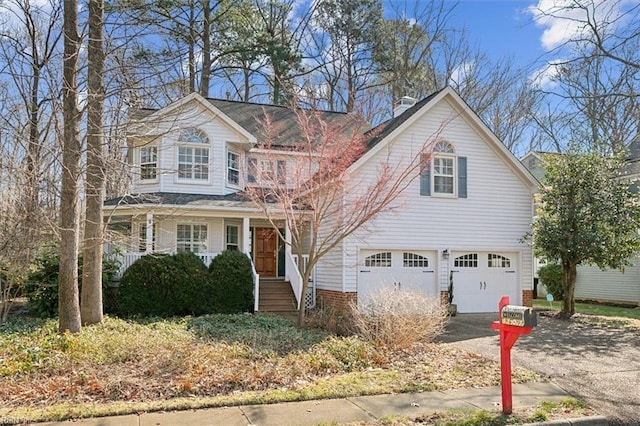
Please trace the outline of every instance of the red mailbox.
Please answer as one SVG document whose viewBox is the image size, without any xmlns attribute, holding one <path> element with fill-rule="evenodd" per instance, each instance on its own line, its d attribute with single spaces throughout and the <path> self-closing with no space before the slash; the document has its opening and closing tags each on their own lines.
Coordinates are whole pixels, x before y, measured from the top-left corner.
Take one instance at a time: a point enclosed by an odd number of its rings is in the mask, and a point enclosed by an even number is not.
<svg viewBox="0 0 640 426">
<path fill-rule="evenodd" d="M 499 305 L 499 321 L 495 321 L 491 324 L 491 328 L 497 330 L 500 334 L 500 349 L 502 400 L 503 414 L 512 414 L 512 393 L 511 360 L 510 351 L 520 335 L 529 334 L 537 323 L 536 315 L 532 308 L 521 306 L 509 305 L 509 297 L 506 296 L 501 298 Z"/>
</svg>

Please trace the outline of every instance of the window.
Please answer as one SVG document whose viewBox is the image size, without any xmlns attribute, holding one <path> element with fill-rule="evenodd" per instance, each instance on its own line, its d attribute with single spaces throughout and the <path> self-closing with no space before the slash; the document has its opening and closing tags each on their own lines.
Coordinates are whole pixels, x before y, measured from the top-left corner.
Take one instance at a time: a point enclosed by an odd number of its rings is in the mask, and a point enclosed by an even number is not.
<svg viewBox="0 0 640 426">
<path fill-rule="evenodd" d="M 433 194 L 454 194 L 454 164 L 455 152 L 452 145 L 445 141 L 439 141 L 435 146 L 433 152 Z"/>
<path fill-rule="evenodd" d="M 403 252 L 403 267 L 414 268 L 421 268 L 429 266 L 428 258 L 418 254 L 407 252 Z"/>
<path fill-rule="evenodd" d="M 262 181 L 262 183 L 272 183 L 276 182 L 282 184 L 286 183 L 286 160 L 268 160 L 258 159 L 254 157 L 250 157 L 247 161 L 248 165 L 248 171 L 247 180 L 251 183 Z"/>
<path fill-rule="evenodd" d="M 277 160 L 276 164 L 277 164 L 276 172 L 277 174 L 277 179 L 280 184 L 286 183 L 286 161 L 282 160 Z"/>
<path fill-rule="evenodd" d="M 140 178 L 142 181 L 149 180 L 157 180 L 157 146 L 144 146 L 140 148 Z"/>
<path fill-rule="evenodd" d="M 179 136 L 178 141 L 181 142 L 191 143 L 208 144 L 209 142 L 208 138 L 205 132 L 197 128 L 187 128 L 182 131 Z"/>
<path fill-rule="evenodd" d="M 434 147 L 431 155 L 423 154 L 420 173 L 420 194 L 425 195 L 456 196 L 459 198 L 467 198 L 467 158 L 456 155 L 453 145 L 446 141 L 439 141 Z"/>
<path fill-rule="evenodd" d="M 138 230 L 138 252 L 147 252 L 147 231 L 148 227 L 146 222 L 140 222 Z M 152 243 L 149 251 L 155 251 L 156 231 L 156 225 L 157 224 L 153 223 L 152 228 Z"/>
<path fill-rule="evenodd" d="M 453 158 L 445 158 L 435 156 L 433 162 L 434 168 L 433 185 L 433 192 L 436 194 L 454 194 L 454 175 Z"/>
<path fill-rule="evenodd" d="M 391 267 L 391 252 L 381 252 L 369 256 L 365 258 L 365 266 L 370 267 Z"/>
<path fill-rule="evenodd" d="M 207 225 L 203 224 L 177 224 L 177 252 L 183 252 L 187 251 L 195 253 L 204 253 L 207 249 Z"/>
<path fill-rule="evenodd" d="M 232 225 L 226 225 L 226 250 L 232 250 L 237 251 L 239 248 L 239 230 L 238 226 Z"/>
<path fill-rule="evenodd" d="M 255 157 L 251 157 L 247 159 L 248 167 L 248 173 L 247 178 L 248 182 L 253 183 L 255 183 L 257 179 L 258 173 L 257 164 L 257 160 Z"/>
<path fill-rule="evenodd" d="M 239 171 L 240 159 L 240 155 L 237 153 L 232 151 L 228 151 L 227 156 L 227 183 L 234 185 L 238 185 L 239 183 L 240 169 Z"/>
<path fill-rule="evenodd" d="M 488 267 L 491 268 L 509 268 L 511 267 L 510 263 L 510 259 L 508 258 L 497 254 L 489 253 L 488 256 Z"/>
<path fill-rule="evenodd" d="M 470 253 L 454 258 L 454 267 L 461 267 L 478 268 L 478 253 Z"/>
<path fill-rule="evenodd" d="M 205 133 L 199 129 L 193 128 L 182 130 L 178 139 L 179 144 L 178 149 L 178 179 L 203 180 L 208 180 L 209 176 L 209 147 L 200 147 L 195 144 L 208 144 L 209 140 Z"/>
</svg>

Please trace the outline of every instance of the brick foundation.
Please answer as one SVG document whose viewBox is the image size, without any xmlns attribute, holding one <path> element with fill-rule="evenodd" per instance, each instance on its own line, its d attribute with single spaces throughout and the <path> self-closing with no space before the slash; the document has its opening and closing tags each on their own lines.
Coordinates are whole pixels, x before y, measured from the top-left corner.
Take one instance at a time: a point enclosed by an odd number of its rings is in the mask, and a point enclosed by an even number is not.
<svg viewBox="0 0 640 426">
<path fill-rule="evenodd" d="M 348 312 L 350 302 L 357 303 L 357 292 L 351 292 L 346 293 L 342 292 L 320 289 L 316 289 L 316 293 L 317 303 L 320 308 L 329 308 L 335 312 L 338 313 L 344 314 Z"/>
<path fill-rule="evenodd" d="M 441 304 L 444 305 L 448 305 L 449 296 L 449 292 L 447 291 L 442 291 L 440 292 L 440 296 Z"/>
<path fill-rule="evenodd" d="M 533 290 L 523 290 L 522 293 L 522 300 L 523 306 L 527 306 L 530 307 L 532 306 L 533 298 Z"/>
</svg>

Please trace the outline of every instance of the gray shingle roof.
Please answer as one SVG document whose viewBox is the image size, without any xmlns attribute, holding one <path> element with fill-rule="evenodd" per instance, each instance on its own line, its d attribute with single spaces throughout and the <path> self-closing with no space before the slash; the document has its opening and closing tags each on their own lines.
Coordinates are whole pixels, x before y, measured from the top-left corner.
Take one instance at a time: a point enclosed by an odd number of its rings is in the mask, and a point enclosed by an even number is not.
<svg viewBox="0 0 640 426">
<path fill-rule="evenodd" d="M 300 133 L 299 122 L 295 110 L 289 107 L 281 106 L 241 102 L 218 99 L 208 99 L 209 102 L 242 127 L 257 138 L 259 142 L 264 140 L 265 135 L 264 131 L 265 117 L 268 116 L 274 125 L 273 145 L 283 147 L 292 147 L 300 143 Z M 369 128 L 354 115 L 340 112 L 322 111 L 315 111 L 328 126 L 337 126 L 346 132 L 353 131 L 365 130 Z"/>
<path fill-rule="evenodd" d="M 421 100 L 401 114 L 382 123 L 370 130 L 366 133 L 367 139 L 367 148 L 370 149 L 376 145 L 406 121 L 424 106 L 430 102 L 434 98 L 444 89 L 441 89 Z"/>
<path fill-rule="evenodd" d="M 241 193 L 235 193 L 223 195 L 195 194 L 183 193 L 155 192 L 151 193 L 134 194 L 115 198 L 105 201 L 104 206 L 142 205 L 147 204 L 156 205 L 201 205 L 225 207 L 238 206 L 255 206 L 248 197 Z"/>
</svg>

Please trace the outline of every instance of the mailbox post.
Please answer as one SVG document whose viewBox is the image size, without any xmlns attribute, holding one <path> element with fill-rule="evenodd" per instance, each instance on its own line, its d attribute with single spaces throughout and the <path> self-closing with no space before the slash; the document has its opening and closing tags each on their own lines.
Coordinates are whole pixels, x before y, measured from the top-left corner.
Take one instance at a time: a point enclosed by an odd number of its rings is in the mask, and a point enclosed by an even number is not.
<svg viewBox="0 0 640 426">
<path fill-rule="evenodd" d="M 502 404 L 504 414 L 512 414 L 512 389 L 511 366 L 511 349 L 521 334 L 529 334 L 537 324 L 537 320 L 536 315 L 532 308 L 521 306 L 509 305 L 509 297 L 506 296 L 501 298 L 499 305 L 499 321 L 495 321 L 491 324 L 491 328 L 499 331 L 500 342 L 501 378 Z"/>
</svg>

